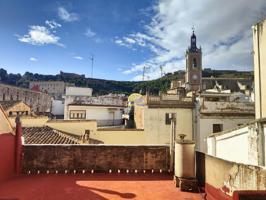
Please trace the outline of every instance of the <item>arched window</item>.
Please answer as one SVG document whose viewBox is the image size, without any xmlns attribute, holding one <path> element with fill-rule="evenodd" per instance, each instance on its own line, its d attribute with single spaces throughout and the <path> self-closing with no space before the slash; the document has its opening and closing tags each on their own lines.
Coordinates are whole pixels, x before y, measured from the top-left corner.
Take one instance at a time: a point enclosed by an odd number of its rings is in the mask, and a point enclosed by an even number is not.
<svg viewBox="0 0 266 200">
<path fill-rule="evenodd" d="M 193 67 L 197 67 L 197 62 L 196 58 L 193 58 Z"/>
<path fill-rule="evenodd" d="M 12 116 L 12 111 L 10 111 L 9 114 L 9 116 Z"/>
</svg>

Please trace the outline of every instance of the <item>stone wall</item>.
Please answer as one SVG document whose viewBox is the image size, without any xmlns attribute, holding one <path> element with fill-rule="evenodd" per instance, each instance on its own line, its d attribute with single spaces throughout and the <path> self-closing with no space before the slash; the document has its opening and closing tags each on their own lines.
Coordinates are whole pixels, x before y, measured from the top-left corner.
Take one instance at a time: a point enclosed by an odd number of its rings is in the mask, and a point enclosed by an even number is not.
<svg viewBox="0 0 266 200">
<path fill-rule="evenodd" d="M 49 112 L 50 110 L 52 98 L 49 95 L 41 92 L 38 92 L 23 88 L 12 86 L 10 85 L 0 84 L 0 101 L 20 100 L 29 105 L 33 112 Z"/>
<path fill-rule="evenodd" d="M 24 149 L 23 170 L 26 174 L 29 170 L 33 173 L 39 170 L 43 172 L 47 170 L 53 171 L 54 170 L 58 170 L 60 174 L 66 170 L 70 171 L 77 170 L 81 172 L 82 169 L 89 170 L 94 169 L 94 171 L 108 171 L 109 169 L 116 170 L 120 169 L 124 171 L 128 169 L 132 171 L 136 169 L 141 170 L 145 169 L 150 170 L 154 169 L 158 171 L 161 169 L 167 171 L 169 168 L 169 146 L 116 146 L 94 145 L 25 145 Z"/>
</svg>

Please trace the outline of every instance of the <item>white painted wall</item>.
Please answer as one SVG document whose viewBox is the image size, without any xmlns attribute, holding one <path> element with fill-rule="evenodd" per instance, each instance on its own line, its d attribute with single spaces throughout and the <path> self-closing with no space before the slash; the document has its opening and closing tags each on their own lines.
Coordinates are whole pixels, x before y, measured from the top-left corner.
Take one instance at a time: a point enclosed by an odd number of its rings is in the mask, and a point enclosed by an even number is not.
<svg viewBox="0 0 266 200">
<path fill-rule="evenodd" d="M 237 127 L 239 123 L 240 124 L 246 124 L 255 119 L 251 117 L 232 117 L 228 116 L 224 117 L 218 116 L 207 117 L 201 116 L 198 120 L 199 126 L 199 130 L 198 134 L 196 147 L 197 149 L 198 150 L 202 152 L 207 153 L 207 137 L 213 134 L 213 124 L 223 124 L 223 130 L 229 130 Z"/>
<path fill-rule="evenodd" d="M 258 150 L 258 137 L 257 130 L 255 125 L 250 125 L 245 127 L 234 130 L 230 132 L 219 135 L 209 137 L 207 140 L 208 148 L 208 154 L 227 160 L 239 163 L 254 165 L 259 165 L 259 158 L 260 156 Z"/>
<path fill-rule="evenodd" d="M 234 131 L 230 134 L 223 135 L 216 138 L 216 157 L 222 158 L 231 161 L 242 163 L 248 162 L 248 164 L 258 164 L 256 163 L 252 163 L 249 159 L 249 149 L 248 132 L 247 128 L 243 128 L 236 131 Z"/>
<path fill-rule="evenodd" d="M 55 115 L 64 115 L 64 101 L 62 100 L 53 100 L 52 102 L 52 106 L 51 113 Z"/>
<path fill-rule="evenodd" d="M 77 96 L 92 96 L 92 93 L 93 89 L 91 88 L 74 87 L 66 87 L 66 95 Z"/>
<path fill-rule="evenodd" d="M 104 106 L 100 106 L 82 105 L 69 105 L 68 108 L 68 113 L 70 113 L 71 110 L 76 110 L 74 111 L 81 110 L 85 110 L 86 112 L 86 119 L 89 120 L 96 120 L 98 126 L 118 125 L 121 125 L 122 123 L 122 115 L 123 107 L 118 107 Z M 70 116 L 68 115 L 69 116 L 64 116 L 68 119 L 70 119 Z"/>
</svg>

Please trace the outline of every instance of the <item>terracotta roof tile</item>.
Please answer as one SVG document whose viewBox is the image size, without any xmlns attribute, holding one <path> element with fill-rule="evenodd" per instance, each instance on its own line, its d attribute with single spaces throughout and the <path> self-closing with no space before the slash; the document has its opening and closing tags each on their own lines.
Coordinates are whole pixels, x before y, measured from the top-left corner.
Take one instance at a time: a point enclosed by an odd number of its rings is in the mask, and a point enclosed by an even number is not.
<svg viewBox="0 0 266 200">
<path fill-rule="evenodd" d="M 23 135 L 25 144 L 79 144 L 79 140 L 76 138 L 67 134 L 54 129 L 47 126 L 43 127 L 24 127 L 23 130 Z"/>
</svg>

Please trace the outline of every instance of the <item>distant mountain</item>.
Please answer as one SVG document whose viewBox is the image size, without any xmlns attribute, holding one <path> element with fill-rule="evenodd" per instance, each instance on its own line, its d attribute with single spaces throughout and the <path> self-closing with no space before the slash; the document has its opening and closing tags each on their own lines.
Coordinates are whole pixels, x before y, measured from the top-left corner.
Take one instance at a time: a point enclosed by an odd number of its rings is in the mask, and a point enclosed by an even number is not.
<svg viewBox="0 0 266 200">
<path fill-rule="evenodd" d="M 94 95 L 100 95 L 110 93 L 120 93 L 129 94 L 133 92 L 138 92 L 142 91 L 144 93 L 148 89 L 152 93 L 157 93 L 160 91 L 166 91 L 170 86 L 171 80 L 180 79 L 184 77 L 185 72 L 181 70 L 177 71 L 173 73 L 167 73 L 162 77 L 154 80 L 146 81 L 121 81 L 109 80 L 90 78 L 86 78 L 85 75 L 81 75 L 73 73 L 66 73 L 61 71 L 60 74 L 54 75 L 44 75 L 35 73 L 35 74 L 26 71 L 25 75 L 8 73 L 6 70 L 1 68 L 0 71 L 0 82 L 16 86 L 27 88 L 29 87 L 29 81 L 63 81 L 76 84 L 76 86 L 93 88 Z M 240 71 L 230 70 L 214 70 L 207 68 L 202 71 L 203 77 L 225 77 L 246 78 L 253 79 L 253 72 Z"/>
</svg>

